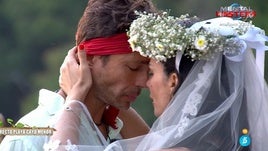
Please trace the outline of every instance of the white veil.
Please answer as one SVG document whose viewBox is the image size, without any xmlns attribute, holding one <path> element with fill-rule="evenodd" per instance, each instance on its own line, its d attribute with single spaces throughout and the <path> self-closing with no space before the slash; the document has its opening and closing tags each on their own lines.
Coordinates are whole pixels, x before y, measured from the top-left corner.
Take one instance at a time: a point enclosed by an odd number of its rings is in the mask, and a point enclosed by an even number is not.
<svg viewBox="0 0 268 151">
<path fill-rule="evenodd" d="M 263 44 L 268 39 L 262 34 L 260 29 L 254 27 L 251 32 L 239 37 L 245 47 L 239 56 L 228 56 L 227 54 L 220 52 L 215 55 L 213 59 L 196 61 L 192 69 L 164 112 L 154 123 L 148 135 L 126 140 L 120 140 L 109 145 L 105 150 L 124 151 L 131 151 L 135 150 L 140 151 L 156 150 L 170 148 L 185 147 L 192 151 L 234 151 L 243 150 L 262 151 L 268 149 L 268 143 L 267 139 L 268 133 L 268 91 L 266 82 L 260 72 L 255 63 L 255 59 L 252 52 L 252 48 L 259 50 L 268 48 Z M 222 26 L 218 23 L 226 23 L 226 18 L 217 19 L 200 22 L 192 26 L 193 29 L 202 27 L 205 23 L 209 22 L 213 28 L 208 30 L 220 29 Z M 226 30 L 213 31 L 222 34 L 226 34 Z M 231 19 L 227 19 L 231 23 L 237 23 Z M 248 139 L 241 140 L 244 135 Z"/>
</svg>

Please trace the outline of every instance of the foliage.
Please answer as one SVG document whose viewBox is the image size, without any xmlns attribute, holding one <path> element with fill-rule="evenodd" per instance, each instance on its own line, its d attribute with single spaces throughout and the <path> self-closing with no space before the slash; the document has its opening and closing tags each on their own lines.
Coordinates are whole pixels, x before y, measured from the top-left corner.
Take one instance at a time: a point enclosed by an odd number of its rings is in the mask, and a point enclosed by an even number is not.
<svg viewBox="0 0 268 151">
<path fill-rule="evenodd" d="M 3 101 L 0 101 L 0 111 L 6 116 L 12 117 L 16 121 L 21 115 L 19 106 L 26 96 L 33 92 L 35 87 L 32 79 L 36 74 L 38 72 L 45 70 L 44 63 L 41 56 L 47 51 L 52 48 L 64 45 L 67 43 L 74 43 L 74 35 L 77 23 L 83 11 L 86 1 L 60 0 L 55 1 L 49 0 L 45 1 L 23 0 L 18 1 L 16 0 L 2 0 L 0 3 L 0 17 L 1 21 L 0 28 L 0 51 L 2 54 L 0 58 L 2 62 L 0 65 L 1 72 L 0 77 L 0 91 L 1 89 L 0 97 Z"/>
<path fill-rule="evenodd" d="M 19 122 L 15 124 L 14 125 L 14 120 L 10 118 L 7 118 L 7 123 L 11 125 L 12 127 L 19 128 L 24 128 L 25 125 Z"/>
<path fill-rule="evenodd" d="M 64 58 L 68 51 L 73 45 L 68 44 L 57 47 L 53 48 L 52 48 L 44 53 L 41 59 L 45 64 L 45 70 L 43 70 L 32 75 L 31 82 L 33 83 L 32 88 L 32 93 L 31 93 L 24 99 L 24 103 L 20 104 L 22 105 L 22 114 L 26 114 L 37 106 L 38 92 L 40 88 L 48 89 L 52 91 L 55 90 L 59 89 L 58 82 L 59 70 Z"/>
</svg>

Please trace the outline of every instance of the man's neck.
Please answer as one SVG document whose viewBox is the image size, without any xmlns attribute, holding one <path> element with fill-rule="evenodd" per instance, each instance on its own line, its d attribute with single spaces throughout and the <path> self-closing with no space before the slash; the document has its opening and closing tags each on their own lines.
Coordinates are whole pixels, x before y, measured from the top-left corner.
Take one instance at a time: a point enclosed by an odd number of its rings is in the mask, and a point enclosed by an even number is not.
<svg viewBox="0 0 268 151">
<path fill-rule="evenodd" d="M 86 106 L 93 120 L 97 125 L 102 123 L 102 116 L 106 106 L 106 104 L 102 102 L 102 101 L 98 99 L 91 93 L 89 93 L 86 98 L 84 102 L 84 103 Z"/>
</svg>

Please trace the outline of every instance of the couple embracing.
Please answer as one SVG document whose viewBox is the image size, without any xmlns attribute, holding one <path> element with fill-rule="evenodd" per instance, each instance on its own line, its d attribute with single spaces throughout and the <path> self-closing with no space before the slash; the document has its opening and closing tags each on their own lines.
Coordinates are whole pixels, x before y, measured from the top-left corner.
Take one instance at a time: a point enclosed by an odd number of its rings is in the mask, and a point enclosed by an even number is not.
<svg viewBox="0 0 268 151">
<path fill-rule="evenodd" d="M 249 150 L 259 151 L 268 147 L 265 138 L 268 134 L 268 119 L 264 117 L 268 111 L 268 92 L 265 80 L 261 77 L 255 64 L 251 49 L 262 51 L 267 48 L 264 44 L 267 39 L 262 30 L 249 23 L 229 18 L 217 18 L 199 22 L 194 18 L 189 18 L 185 15 L 178 18 L 170 16 L 165 12 L 157 13 L 151 5 L 133 5 L 131 13 L 127 15 L 129 20 L 136 18 L 133 22 L 129 21 L 125 24 L 110 23 L 121 17 L 123 6 L 113 11 L 108 2 L 101 5 L 97 2 L 92 1 L 79 22 L 76 38 L 78 46 L 70 50 L 61 68 L 60 84 L 65 101 L 63 107 L 52 119 L 52 125 L 57 131 L 47 139 L 43 149 L 50 150 L 162 150 Z M 158 117 L 150 129 L 130 106 L 145 86 L 150 90 L 150 96 L 153 100 L 154 114 Z M 240 139 L 240 137 L 246 135 L 251 144 L 244 144 Z M 113 13 L 100 13 L 96 15 L 97 11 L 109 10 Z M 106 23 L 104 17 L 112 15 L 113 20 L 107 17 Z M 149 6 L 153 9 L 144 13 Z M 94 28 L 93 32 L 89 32 L 94 23 Z M 92 39 L 89 34 L 95 35 Z M 249 130 L 244 133 L 243 129 Z"/>
</svg>

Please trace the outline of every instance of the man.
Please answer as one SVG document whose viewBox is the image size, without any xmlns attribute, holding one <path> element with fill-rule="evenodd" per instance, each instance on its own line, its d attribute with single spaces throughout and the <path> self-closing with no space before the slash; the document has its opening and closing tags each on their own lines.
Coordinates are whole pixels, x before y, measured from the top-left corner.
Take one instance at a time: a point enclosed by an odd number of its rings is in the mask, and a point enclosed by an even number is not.
<svg viewBox="0 0 268 151">
<path fill-rule="evenodd" d="M 156 11 L 150 0 L 90 0 L 79 22 L 76 37 L 76 41 L 77 45 L 81 43 L 85 46 L 85 50 L 87 51 L 88 61 L 92 74 L 92 85 L 88 93 L 85 97 L 84 103 L 91 117 L 95 127 L 97 126 L 103 137 L 106 141 L 108 137 L 107 133 L 107 123 L 103 123 L 103 115 L 106 109 L 107 105 L 111 105 L 119 109 L 129 109 L 130 103 L 134 101 L 139 94 L 142 88 L 145 87 L 145 82 L 147 74 L 147 66 L 148 60 L 137 53 L 133 53 L 129 48 L 126 35 L 125 33 L 129 26 L 136 16 L 134 11 L 143 11 L 152 12 Z M 19 120 L 19 122 L 32 126 L 41 127 L 46 127 L 52 118 L 63 106 L 65 99 L 61 96 L 65 94 L 61 90 L 58 94 L 44 89 L 40 91 L 39 102 L 39 107 Z M 47 137 L 45 136 L 6 136 L 0 146 L 0 150 L 42 150 Z M 138 130 L 136 134 L 132 134 L 126 131 L 129 126 L 134 125 L 128 123 L 130 120 L 126 118 L 126 115 L 135 115 L 134 110 L 123 111 L 122 119 L 124 122 L 124 126 L 121 131 L 121 135 L 126 138 L 146 133 L 148 129 L 146 126 Z M 138 117 L 136 121 L 142 123 Z M 106 144 L 110 142 L 101 141 Z"/>
</svg>

